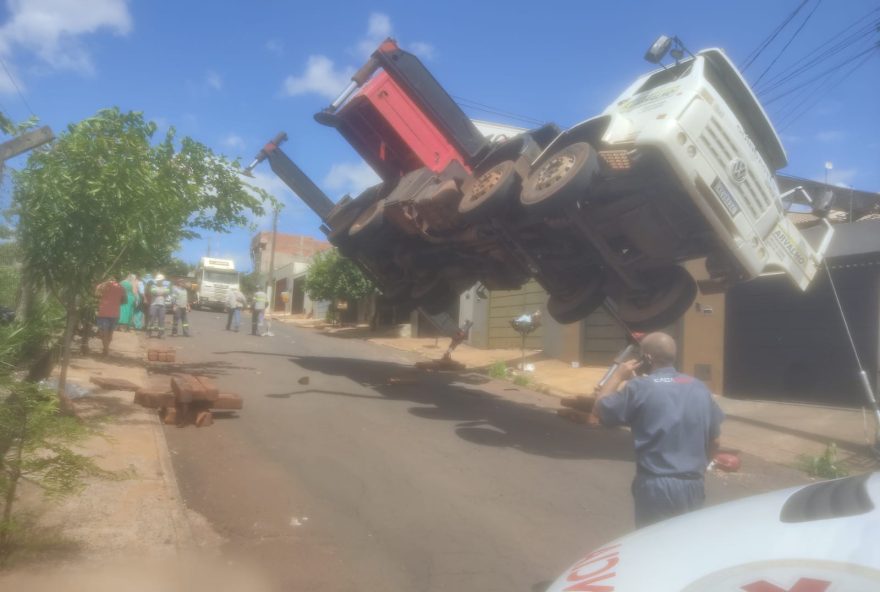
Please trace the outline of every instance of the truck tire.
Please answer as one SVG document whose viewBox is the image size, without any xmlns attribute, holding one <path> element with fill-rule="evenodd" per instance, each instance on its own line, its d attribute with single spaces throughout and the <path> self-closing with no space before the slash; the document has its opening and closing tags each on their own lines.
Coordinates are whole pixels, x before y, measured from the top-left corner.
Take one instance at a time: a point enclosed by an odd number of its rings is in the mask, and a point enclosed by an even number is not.
<svg viewBox="0 0 880 592">
<path fill-rule="evenodd" d="M 587 142 L 576 142 L 560 149 L 543 160 L 529 175 L 523 184 L 520 200 L 526 208 L 539 208 L 551 203 L 561 203 L 580 197 L 588 191 L 594 177 L 599 170 L 598 158 L 594 149 Z"/>
<path fill-rule="evenodd" d="M 606 297 L 600 275 L 586 284 L 578 287 L 568 292 L 557 294 L 551 294 L 547 303 L 547 312 L 553 319 L 562 324 L 571 324 L 584 318 L 601 306 Z"/>
<path fill-rule="evenodd" d="M 617 313 L 623 322 L 633 331 L 654 331 L 669 326 L 684 314 L 694 302 L 697 292 L 697 284 L 691 275 L 681 266 L 673 266 L 658 273 L 649 280 L 650 288 L 646 290 L 641 290 L 606 288 L 611 294 L 611 299 L 616 305 Z"/>
<path fill-rule="evenodd" d="M 463 194 L 458 206 L 458 211 L 467 221 L 480 221 L 494 213 L 506 202 L 517 189 L 520 184 L 520 178 L 516 171 L 516 163 L 511 160 L 504 160 L 475 177 L 468 178 L 463 187 Z"/>
</svg>

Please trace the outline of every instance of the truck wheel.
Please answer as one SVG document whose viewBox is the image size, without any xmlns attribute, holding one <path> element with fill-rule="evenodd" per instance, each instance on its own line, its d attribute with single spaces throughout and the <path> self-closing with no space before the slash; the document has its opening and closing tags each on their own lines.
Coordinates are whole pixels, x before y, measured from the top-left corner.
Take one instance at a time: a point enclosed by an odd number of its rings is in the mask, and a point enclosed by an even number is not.
<svg viewBox="0 0 880 592">
<path fill-rule="evenodd" d="M 522 204 L 530 208 L 539 207 L 551 202 L 561 202 L 582 196 L 589 188 L 593 178 L 600 168 L 595 150 L 586 142 L 577 142 L 564 147 L 541 162 L 530 174 L 524 183 L 520 198 Z"/>
<path fill-rule="evenodd" d="M 515 170 L 515 163 L 510 160 L 504 160 L 476 177 L 468 178 L 463 187 L 463 195 L 458 206 L 458 212 L 466 219 L 472 221 L 478 221 L 495 212 L 515 191 L 520 182 L 519 176 Z"/>
<path fill-rule="evenodd" d="M 601 279 L 597 276 L 594 280 L 590 281 L 585 285 L 580 286 L 573 290 L 559 294 L 551 294 L 547 303 L 547 311 L 552 318 L 562 324 L 569 324 L 581 320 L 601 306 L 606 297 L 602 287 Z"/>
<path fill-rule="evenodd" d="M 384 213 L 384 201 L 377 201 L 365 209 L 355 220 L 348 231 L 349 236 L 354 237 L 356 236 L 361 239 L 367 238 L 375 234 L 383 225 Z"/>
<path fill-rule="evenodd" d="M 686 270 L 678 265 L 662 272 L 649 282 L 650 288 L 646 290 L 625 289 L 621 290 L 608 289 L 613 293 L 618 292 L 611 297 L 617 307 L 617 313 L 630 329 L 636 331 L 652 331 L 661 329 L 673 323 L 685 313 L 694 302 L 697 292 L 696 282 Z"/>
</svg>

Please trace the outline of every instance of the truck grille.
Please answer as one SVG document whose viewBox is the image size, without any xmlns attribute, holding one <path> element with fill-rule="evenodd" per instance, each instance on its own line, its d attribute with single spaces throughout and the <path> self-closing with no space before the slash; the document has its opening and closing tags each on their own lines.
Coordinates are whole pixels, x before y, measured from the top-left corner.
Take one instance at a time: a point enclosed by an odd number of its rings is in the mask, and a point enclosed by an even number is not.
<svg viewBox="0 0 880 592">
<path fill-rule="evenodd" d="M 728 169 L 730 162 L 736 158 L 741 158 L 739 150 L 714 117 L 712 117 L 699 137 L 701 145 L 713 158 L 718 168 L 729 178 Z M 772 203 L 774 198 L 759 181 L 751 167 L 747 167 L 746 179 L 740 184 L 745 203 L 744 205 L 755 221 Z M 748 163 L 748 158 L 742 160 Z"/>
</svg>

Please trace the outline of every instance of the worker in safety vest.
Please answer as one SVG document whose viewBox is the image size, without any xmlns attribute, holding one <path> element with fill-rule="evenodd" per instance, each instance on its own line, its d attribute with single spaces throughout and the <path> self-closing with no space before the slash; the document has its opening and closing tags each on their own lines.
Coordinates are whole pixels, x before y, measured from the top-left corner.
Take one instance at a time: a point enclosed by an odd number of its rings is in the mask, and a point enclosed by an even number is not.
<svg viewBox="0 0 880 592">
<path fill-rule="evenodd" d="M 172 289 L 171 298 L 173 309 L 172 337 L 178 335 L 178 325 L 180 325 L 183 336 L 188 337 L 190 336 L 189 332 L 188 313 L 190 309 L 189 298 L 189 293 L 183 280 L 178 280 Z"/>
</svg>

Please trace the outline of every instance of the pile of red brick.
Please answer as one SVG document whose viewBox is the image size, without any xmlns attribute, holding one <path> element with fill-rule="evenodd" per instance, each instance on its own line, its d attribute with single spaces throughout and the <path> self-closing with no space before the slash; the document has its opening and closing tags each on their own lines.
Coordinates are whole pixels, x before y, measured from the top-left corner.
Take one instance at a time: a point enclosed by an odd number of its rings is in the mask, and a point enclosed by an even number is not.
<svg viewBox="0 0 880 592">
<path fill-rule="evenodd" d="M 176 361 L 176 351 L 172 348 L 148 348 L 147 353 L 147 359 L 151 362 L 168 362 L 172 363 Z"/>
<path fill-rule="evenodd" d="M 172 374 L 168 388 L 155 387 L 138 389 L 135 393 L 134 402 L 145 407 L 158 409 L 165 423 L 182 425 L 193 423 L 200 428 L 213 424 L 212 410 L 242 410 L 243 402 L 240 396 L 235 394 L 222 394 L 213 382 L 208 377 L 185 374 Z"/>
</svg>

